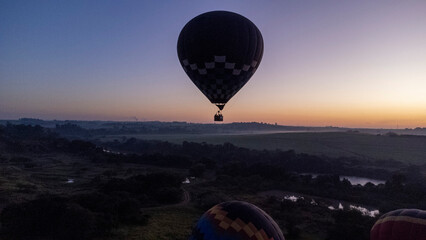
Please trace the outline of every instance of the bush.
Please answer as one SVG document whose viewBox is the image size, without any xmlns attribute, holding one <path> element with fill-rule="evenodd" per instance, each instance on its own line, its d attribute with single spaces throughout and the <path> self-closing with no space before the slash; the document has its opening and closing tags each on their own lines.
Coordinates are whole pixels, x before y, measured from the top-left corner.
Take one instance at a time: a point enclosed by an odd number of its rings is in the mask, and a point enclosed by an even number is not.
<svg viewBox="0 0 426 240">
<path fill-rule="evenodd" d="M 8 161 L 16 163 L 27 163 L 33 161 L 29 158 L 23 157 L 13 157 Z"/>
<path fill-rule="evenodd" d="M 62 198 L 52 197 L 43 197 L 43 198 L 23 203 L 10 205 L 5 208 L 0 215 L 0 219 L 2 226 L 2 233 L 13 239 L 35 239 L 39 238 L 71 240 L 72 239 L 90 239 L 94 232 L 94 216 L 87 210 L 75 204 L 71 204 Z"/>
<path fill-rule="evenodd" d="M 122 192 L 115 192 L 114 195 L 108 195 L 100 193 L 96 193 L 84 194 L 77 197 L 76 202 L 80 204 L 82 207 L 86 208 L 95 213 L 100 215 L 103 219 L 107 219 L 109 227 L 117 226 L 121 223 L 128 224 L 134 224 L 145 225 L 147 222 L 147 216 L 141 214 L 140 209 L 141 203 L 136 199 L 130 197 L 128 193 Z"/>
<path fill-rule="evenodd" d="M 189 172 L 190 176 L 201 177 L 202 177 L 206 168 L 205 164 L 199 163 L 198 163 L 194 165 L 189 169 Z"/>
<path fill-rule="evenodd" d="M 134 176 L 126 179 L 112 178 L 102 187 L 102 192 L 108 195 L 113 196 L 117 194 L 126 194 L 132 198 L 137 199 L 143 204 L 147 205 L 154 204 L 167 204 L 179 202 L 182 196 L 182 191 L 180 187 L 181 185 L 182 177 L 167 173 L 153 173 L 151 174 Z"/>
<path fill-rule="evenodd" d="M 335 223 L 332 229 L 330 230 L 328 240 L 342 240 L 340 239 L 350 240 L 369 239 L 371 226 L 373 226 L 375 219 L 370 217 L 362 216 L 361 213 L 354 211 L 336 211 L 334 217 L 335 219 Z"/>
<path fill-rule="evenodd" d="M 37 186 L 32 184 L 22 183 L 17 183 L 16 186 L 18 188 L 18 192 L 25 193 L 33 193 L 36 189 L 37 191 Z"/>
</svg>

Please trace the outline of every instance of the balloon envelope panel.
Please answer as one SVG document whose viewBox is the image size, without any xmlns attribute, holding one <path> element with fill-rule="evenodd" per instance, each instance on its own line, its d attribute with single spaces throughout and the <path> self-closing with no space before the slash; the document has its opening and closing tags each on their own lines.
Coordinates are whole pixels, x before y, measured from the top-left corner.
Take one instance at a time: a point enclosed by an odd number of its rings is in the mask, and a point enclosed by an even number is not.
<svg viewBox="0 0 426 240">
<path fill-rule="evenodd" d="M 426 240 L 426 211 L 415 209 L 399 209 L 385 214 L 376 222 L 371 231 L 370 238 L 372 240 Z"/>
<path fill-rule="evenodd" d="M 179 36 L 177 47 L 178 55 L 181 65 L 189 77 L 194 83 L 212 103 L 226 103 L 243 87 L 255 72 L 262 58 L 263 52 L 263 41 L 261 33 L 255 25 L 248 19 L 238 14 L 225 11 L 214 11 L 202 14 L 194 18 L 185 25 Z"/>
<path fill-rule="evenodd" d="M 250 240 L 254 239 L 261 240 L 284 240 L 284 237 L 279 227 L 271 217 L 262 210 L 255 206 L 246 202 L 234 201 L 230 202 L 226 202 L 216 205 L 205 213 L 203 215 L 199 220 L 189 240 Z"/>
</svg>

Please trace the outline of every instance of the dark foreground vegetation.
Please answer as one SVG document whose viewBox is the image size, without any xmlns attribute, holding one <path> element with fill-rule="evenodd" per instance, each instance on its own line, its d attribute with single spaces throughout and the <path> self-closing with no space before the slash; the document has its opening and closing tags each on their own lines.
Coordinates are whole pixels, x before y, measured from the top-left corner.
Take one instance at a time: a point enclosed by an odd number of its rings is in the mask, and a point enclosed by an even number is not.
<svg viewBox="0 0 426 240">
<path fill-rule="evenodd" d="M 3 209 L 0 218 L 2 225 L 2 233 L 11 239 L 41 239 L 45 238 L 52 239 L 90 239 L 101 236 L 107 236 L 111 230 L 125 224 L 146 225 L 149 216 L 143 214 L 141 207 L 151 205 L 174 203 L 180 201 L 181 196 L 180 181 L 179 177 L 167 174 L 154 173 L 156 174 L 139 175 L 125 179 L 112 178 L 93 192 L 69 196 L 41 195 L 34 200 L 9 205 Z"/>
<path fill-rule="evenodd" d="M 122 233 L 118 229 L 131 229 L 142 232 L 138 239 L 165 239 L 160 232 L 150 236 L 152 227 L 158 221 L 157 212 L 166 211 L 171 206 L 181 207 L 184 212 L 201 212 L 220 202 L 233 199 L 250 201 L 271 214 L 283 230 L 287 239 L 369 239 L 369 231 L 376 219 L 353 210 L 330 210 L 328 206 L 341 202 L 347 205 L 354 204 L 378 210 L 382 213 L 399 208 L 426 208 L 426 194 L 425 165 L 408 165 L 398 161 L 349 158 L 345 157 L 335 158 L 297 153 L 291 150 L 260 151 L 237 147 L 229 143 L 218 145 L 185 142 L 179 145 L 160 141 L 146 141 L 133 138 L 108 142 L 91 142 L 80 140 L 70 140 L 62 137 L 56 132 L 37 126 L 7 124 L 0 126 L 0 202 L 1 239 L 131 239 L 130 233 Z M 338 178 L 343 175 L 364 177 L 386 180 L 385 184 L 352 185 L 348 180 Z M 305 197 L 294 201 L 285 200 L 277 195 L 269 196 L 261 193 L 269 190 L 296 193 Z M 191 201 L 185 202 L 183 196 L 185 191 L 190 193 Z M 187 176 L 192 184 L 181 185 Z M 189 222 L 193 223 L 198 219 L 192 216 Z M 180 231 L 189 232 L 191 225 Z M 315 177 L 308 173 L 322 174 Z"/>
</svg>

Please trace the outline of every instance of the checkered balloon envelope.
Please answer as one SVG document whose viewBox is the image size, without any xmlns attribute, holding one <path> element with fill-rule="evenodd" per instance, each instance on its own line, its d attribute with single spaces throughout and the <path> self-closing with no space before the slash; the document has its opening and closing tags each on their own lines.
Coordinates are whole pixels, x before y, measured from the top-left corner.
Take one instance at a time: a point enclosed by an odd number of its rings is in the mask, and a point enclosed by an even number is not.
<svg viewBox="0 0 426 240">
<path fill-rule="evenodd" d="M 218 204 L 203 214 L 194 228 L 189 240 L 283 240 L 285 239 L 280 228 L 274 220 L 269 215 L 259 208 L 252 204 L 240 201 L 231 201 Z"/>
<path fill-rule="evenodd" d="M 187 23 L 182 30 L 179 36 L 177 47 L 178 56 L 181 64 L 184 70 L 192 81 L 208 99 L 222 110 L 225 104 L 245 85 L 255 72 L 261 61 L 263 53 L 263 41 L 262 36 L 258 28 L 248 19 L 238 14 L 225 11 L 212 11 L 200 15 L 194 18 Z"/>
</svg>

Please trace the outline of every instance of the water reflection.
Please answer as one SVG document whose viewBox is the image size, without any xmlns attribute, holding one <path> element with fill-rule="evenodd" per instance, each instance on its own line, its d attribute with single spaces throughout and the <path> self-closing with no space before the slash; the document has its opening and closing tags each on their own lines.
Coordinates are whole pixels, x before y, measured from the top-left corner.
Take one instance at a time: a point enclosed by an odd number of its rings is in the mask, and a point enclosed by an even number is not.
<svg viewBox="0 0 426 240">
<path fill-rule="evenodd" d="M 367 183 L 369 182 L 375 185 L 384 184 L 385 184 L 385 182 L 384 180 L 380 180 L 376 179 L 367 178 L 352 176 L 340 176 L 340 180 L 346 179 L 353 185 L 358 185 L 358 184 L 363 186 Z"/>
<path fill-rule="evenodd" d="M 368 178 L 353 176 L 339 176 L 340 181 L 344 180 L 342 179 L 347 179 L 351 184 L 352 185 L 361 185 L 363 186 L 369 182 L 373 184 L 374 185 L 385 184 L 385 181 L 383 180 Z M 313 179 L 321 175 L 325 175 L 327 174 L 308 173 L 302 173 L 299 175 L 311 175 Z"/>
</svg>

